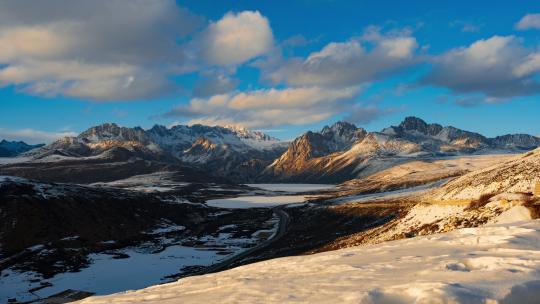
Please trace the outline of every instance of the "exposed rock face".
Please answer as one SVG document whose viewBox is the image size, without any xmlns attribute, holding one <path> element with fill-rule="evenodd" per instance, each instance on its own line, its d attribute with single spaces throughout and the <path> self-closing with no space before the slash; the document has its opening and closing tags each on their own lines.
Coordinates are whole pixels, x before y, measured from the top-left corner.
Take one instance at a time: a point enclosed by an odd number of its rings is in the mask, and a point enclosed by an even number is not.
<svg viewBox="0 0 540 304">
<path fill-rule="evenodd" d="M 126 141 L 139 142 L 143 144 L 147 144 L 151 141 L 147 136 L 145 131 L 139 127 L 131 128 L 121 127 L 113 123 L 106 123 L 101 125 L 93 127 L 80 134 L 77 138 L 86 143 L 92 143 L 109 140 L 110 141 Z"/>
<path fill-rule="evenodd" d="M 496 147 L 512 148 L 523 149 L 533 149 L 540 146 L 540 138 L 531 135 L 525 134 L 510 134 L 512 135 L 507 135 L 495 137 L 496 138 L 491 139 L 491 144 Z"/>
<path fill-rule="evenodd" d="M 466 131 L 449 126 L 444 127 L 438 124 L 428 124 L 424 121 L 415 117 L 406 117 L 404 121 L 398 126 L 394 126 L 384 129 L 382 132 L 386 134 L 395 136 L 412 141 L 421 145 L 424 150 L 443 153 L 454 152 L 471 152 L 476 149 L 486 148 L 490 146 L 490 141 L 485 137 L 477 133 Z"/>
<path fill-rule="evenodd" d="M 333 125 L 324 127 L 320 132 L 313 132 L 309 131 L 292 142 L 286 152 L 277 159 L 263 172 L 262 179 L 273 179 L 275 176 L 279 180 L 297 179 L 306 178 L 313 172 L 318 172 L 323 168 L 319 168 L 322 164 L 319 159 L 336 152 L 340 152 L 349 149 L 356 142 L 364 138 L 367 133 L 364 129 L 355 126 L 345 122 L 338 122 Z"/>
<path fill-rule="evenodd" d="M 121 148 L 126 149 L 122 152 L 129 152 L 123 154 L 126 160 L 132 157 L 140 157 L 150 160 L 165 159 L 169 157 L 162 149 L 152 142 L 143 129 L 138 127 L 134 128 L 121 127 L 113 123 L 107 123 L 99 126 L 92 127 L 75 137 L 66 137 L 56 141 L 30 154 L 37 159 L 42 159 L 53 155 L 57 155 L 69 157 L 100 157 L 105 158 L 116 153 L 107 151 Z"/>
<path fill-rule="evenodd" d="M 440 124 L 428 124 L 424 121 L 418 118 L 414 117 L 406 117 L 403 122 L 399 126 L 399 128 L 404 131 L 416 131 L 425 135 L 434 136 L 441 132 L 443 128 Z"/>
<path fill-rule="evenodd" d="M 169 128 L 157 125 L 147 131 L 141 128 L 126 128 L 110 123 L 90 128 L 76 137 L 67 137 L 42 148 L 27 153 L 42 161 L 61 160 L 68 158 L 99 158 L 111 161 L 129 161 L 135 159 L 173 164 L 183 163 L 218 176 L 232 178 L 237 182 L 340 182 L 368 175 L 415 158 L 483 153 L 498 151 L 514 151 L 529 150 L 540 146 L 540 138 L 524 134 L 505 135 L 494 138 L 488 138 L 477 133 L 462 130 L 454 127 L 428 123 L 416 117 L 407 117 L 399 125 L 386 128 L 380 132 L 368 132 L 347 122 L 338 122 L 317 132 L 308 131 L 289 144 L 260 132 L 234 127 L 209 126 L 199 125 L 188 126 L 180 125 Z"/>
<path fill-rule="evenodd" d="M 350 124 L 339 122 L 330 127 L 326 127 L 319 133 L 308 132 L 296 139 L 285 153 L 265 169 L 260 179 L 266 181 L 277 180 L 281 181 L 310 182 L 340 182 L 368 175 L 415 158 L 424 157 L 481 153 L 497 150 L 515 151 L 532 149 L 540 146 L 540 139 L 530 135 L 507 135 L 494 138 L 487 138 L 477 133 L 466 131 L 449 126 L 444 127 L 438 124 L 429 124 L 417 117 L 408 117 L 397 126 L 393 126 L 386 128 L 380 132 L 373 132 L 367 133 L 362 129 Z"/>
<path fill-rule="evenodd" d="M 367 133 L 364 129 L 356 127 L 355 125 L 346 122 L 340 121 L 329 127 L 327 126 L 322 129 L 320 133 L 323 137 L 326 143 L 332 151 L 339 151 L 347 149 L 351 147 L 355 143 L 359 140 L 363 139 Z"/>
<path fill-rule="evenodd" d="M 254 132 L 243 128 L 223 127 L 212 127 L 200 125 L 186 126 L 180 125 L 169 128 L 157 125 L 147 131 L 139 127 L 131 128 L 121 127 L 113 123 L 108 123 L 90 128 L 76 137 L 66 137 L 36 151 L 31 154 L 36 160 L 56 160 L 63 161 L 69 158 L 76 158 L 80 159 L 97 158 L 112 161 L 132 161 L 138 159 L 163 162 L 173 164 L 183 163 L 195 167 L 203 171 L 211 171 L 214 176 L 233 176 L 240 181 L 247 181 L 248 177 L 256 175 L 261 171 L 261 165 L 265 166 L 285 151 L 287 143 L 280 141 L 261 132 Z M 257 168 L 250 169 L 251 163 Z"/>
</svg>

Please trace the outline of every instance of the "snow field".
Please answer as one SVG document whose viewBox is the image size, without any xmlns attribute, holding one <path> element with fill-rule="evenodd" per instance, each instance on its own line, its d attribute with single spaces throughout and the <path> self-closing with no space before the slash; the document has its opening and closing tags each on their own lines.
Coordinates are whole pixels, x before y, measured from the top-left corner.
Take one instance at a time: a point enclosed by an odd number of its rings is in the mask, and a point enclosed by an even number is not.
<svg viewBox="0 0 540 304">
<path fill-rule="evenodd" d="M 187 278 L 176 282 L 109 296 L 87 298 L 79 303 L 204 303 L 220 299 L 220 303 L 282 303 L 286 302 L 335 303 L 536 303 L 540 292 L 540 220 L 526 222 L 492 225 L 480 228 L 467 228 L 448 233 L 389 242 L 377 245 L 350 248 L 308 256 L 289 257 L 257 263 L 214 274 Z"/>
</svg>

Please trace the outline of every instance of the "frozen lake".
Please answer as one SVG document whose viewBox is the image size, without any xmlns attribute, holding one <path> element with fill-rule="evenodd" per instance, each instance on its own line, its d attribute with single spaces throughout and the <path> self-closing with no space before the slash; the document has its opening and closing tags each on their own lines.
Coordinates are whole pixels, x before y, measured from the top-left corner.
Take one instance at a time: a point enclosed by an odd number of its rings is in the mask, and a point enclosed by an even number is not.
<svg viewBox="0 0 540 304">
<path fill-rule="evenodd" d="M 213 207 L 224 208 L 242 209 L 245 208 L 268 208 L 282 205 L 303 203 L 312 196 L 306 195 L 301 195 L 301 193 L 334 189 L 336 185 L 322 184 L 247 184 L 247 186 L 258 188 L 268 191 L 278 192 L 276 195 L 265 195 L 245 196 L 208 200 L 206 204 Z M 279 195 L 279 192 L 283 192 L 287 195 Z"/>
<path fill-rule="evenodd" d="M 196 240 L 203 243 L 196 248 L 181 245 L 183 240 L 177 241 L 165 237 L 161 237 L 161 244 L 171 244 L 162 251 L 155 251 L 160 247 L 150 244 L 146 246 L 122 248 L 113 252 L 125 254 L 129 257 L 118 259 L 113 254 L 99 253 L 89 255 L 90 265 L 77 272 L 70 272 L 60 273 L 49 279 L 44 279 L 40 274 L 33 272 L 19 272 L 11 267 L 0 272 L 0 303 L 5 303 L 7 299 L 14 298 L 20 301 L 26 301 L 35 300 L 39 297 L 47 297 L 67 289 L 83 290 L 102 295 L 129 290 L 138 289 L 174 280 L 163 278 L 167 276 L 182 273 L 184 267 L 193 266 L 208 266 L 244 250 L 248 247 L 260 242 L 259 233 L 273 233 L 277 227 L 259 229 L 250 237 L 236 238 L 230 233 L 219 233 L 215 235 L 207 235 Z M 32 292 L 28 291 L 39 286 L 43 281 L 52 285 Z M 157 229 L 150 233 L 162 233 L 172 231 L 171 227 L 167 229 Z M 219 227 L 219 230 L 230 229 L 231 225 Z M 278 220 L 272 219 L 268 222 L 272 224 Z M 183 226 L 177 226 L 182 231 Z M 42 254 L 42 250 L 35 253 Z"/>
<path fill-rule="evenodd" d="M 248 186 L 270 191 L 275 191 L 292 192 L 296 193 L 301 192 L 307 192 L 323 190 L 327 190 L 334 189 L 337 185 L 325 184 L 245 184 Z"/>
<path fill-rule="evenodd" d="M 273 207 L 281 205 L 291 204 L 298 203 L 303 203 L 307 198 L 307 196 L 299 195 L 266 196 L 262 195 L 257 196 L 247 196 L 231 198 L 209 200 L 206 204 L 209 206 L 221 208 L 231 208 L 235 209 L 252 208 L 264 208 Z"/>
</svg>

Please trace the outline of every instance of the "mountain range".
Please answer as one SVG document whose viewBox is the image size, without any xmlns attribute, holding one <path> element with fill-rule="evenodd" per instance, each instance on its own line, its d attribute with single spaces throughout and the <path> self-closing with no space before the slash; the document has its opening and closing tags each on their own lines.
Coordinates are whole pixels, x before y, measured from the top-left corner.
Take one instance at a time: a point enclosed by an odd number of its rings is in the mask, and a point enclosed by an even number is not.
<svg viewBox="0 0 540 304">
<path fill-rule="evenodd" d="M 42 147 L 45 145 L 43 144 L 30 145 L 22 141 L 11 141 L 3 140 L 1 141 L 0 142 L 0 157 L 13 157 L 36 148 Z"/>
<path fill-rule="evenodd" d="M 317 132 L 308 131 L 289 143 L 260 132 L 229 126 L 179 125 L 168 128 L 158 125 L 146 130 L 139 127 L 129 128 L 110 123 L 92 127 L 75 137 L 67 137 L 26 153 L 35 162 L 57 162 L 77 160 L 82 163 L 99 159 L 112 162 L 142 160 L 156 163 L 180 165 L 190 167 L 215 177 L 226 178 L 235 182 L 290 182 L 337 183 L 368 175 L 398 164 L 417 159 L 448 157 L 461 155 L 515 152 L 533 149 L 540 146 L 540 138 L 525 134 L 512 134 L 489 138 L 477 133 L 437 124 L 429 124 L 419 118 L 407 117 L 397 126 L 391 126 L 379 132 L 369 132 L 350 123 L 340 121 Z"/>
<path fill-rule="evenodd" d="M 388 127 L 379 132 L 370 132 L 345 122 L 339 122 L 330 127 L 325 127 L 319 132 L 308 132 L 293 141 L 289 146 L 288 150 L 263 171 L 261 176 L 265 180 L 275 180 L 287 182 L 299 181 L 310 182 L 339 182 L 368 175 L 399 163 L 421 158 L 443 157 L 472 154 L 483 154 L 529 150 L 540 146 L 540 138 L 525 134 L 514 134 L 488 138 L 477 133 L 466 131 L 449 126 L 445 127 L 438 124 L 429 124 L 417 117 L 407 117 L 400 125 Z"/>
</svg>

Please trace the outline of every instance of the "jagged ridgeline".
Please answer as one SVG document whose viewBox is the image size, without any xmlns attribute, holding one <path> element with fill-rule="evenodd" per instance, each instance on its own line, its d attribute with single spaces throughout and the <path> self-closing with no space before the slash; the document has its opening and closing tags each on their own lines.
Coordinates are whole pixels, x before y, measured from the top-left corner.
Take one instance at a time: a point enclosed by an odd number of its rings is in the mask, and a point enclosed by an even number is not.
<svg viewBox="0 0 540 304">
<path fill-rule="evenodd" d="M 488 138 L 480 134 L 463 130 L 449 126 L 444 127 L 438 124 L 429 124 L 417 117 L 407 117 L 400 125 L 388 127 L 379 132 L 368 132 L 351 124 L 339 122 L 330 127 L 325 127 L 319 132 L 308 132 L 293 141 L 286 152 L 265 169 L 261 178 L 265 180 L 323 182 L 341 182 L 355 178 L 362 177 L 412 159 L 440 157 L 455 155 L 483 154 L 529 150 L 540 146 L 540 139 L 534 136 L 525 134 L 511 134 L 492 138 Z"/>
<path fill-rule="evenodd" d="M 41 148 L 32 150 L 25 155 L 34 159 L 61 162 L 77 160 L 81 162 L 123 162 L 139 160 L 150 162 L 154 169 L 144 171 L 161 170 L 167 165 L 186 166 L 216 177 L 226 178 L 235 182 L 291 182 L 336 183 L 365 176 L 412 159 L 433 158 L 459 155 L 484 154 L 530 150 L 540 146 L 540 138 L 525 134 L 511 134 L 490 138 L 480 134 L 434 123 L 430 124 L 416 117 L 407 117 L 397 126 L 391 126 L 378 132 L 370 132 L 353 124 L 341 121 L 316 132 L 308 131 L 289 143 L 256 131 L 251 131 L 243 128 L 199 125 L 188 126 L 180 125 L 169 128 L 157 125 L 147 130 L 138 127 L 128 128 L 109 123 L 90 128 L 76 137 L 67 137 Z M 25 177 L 33 177 L 30 169 L 18 171 L 5 165 L 0 171 L 9 174 L 26 174 Z"/>
</svg>

